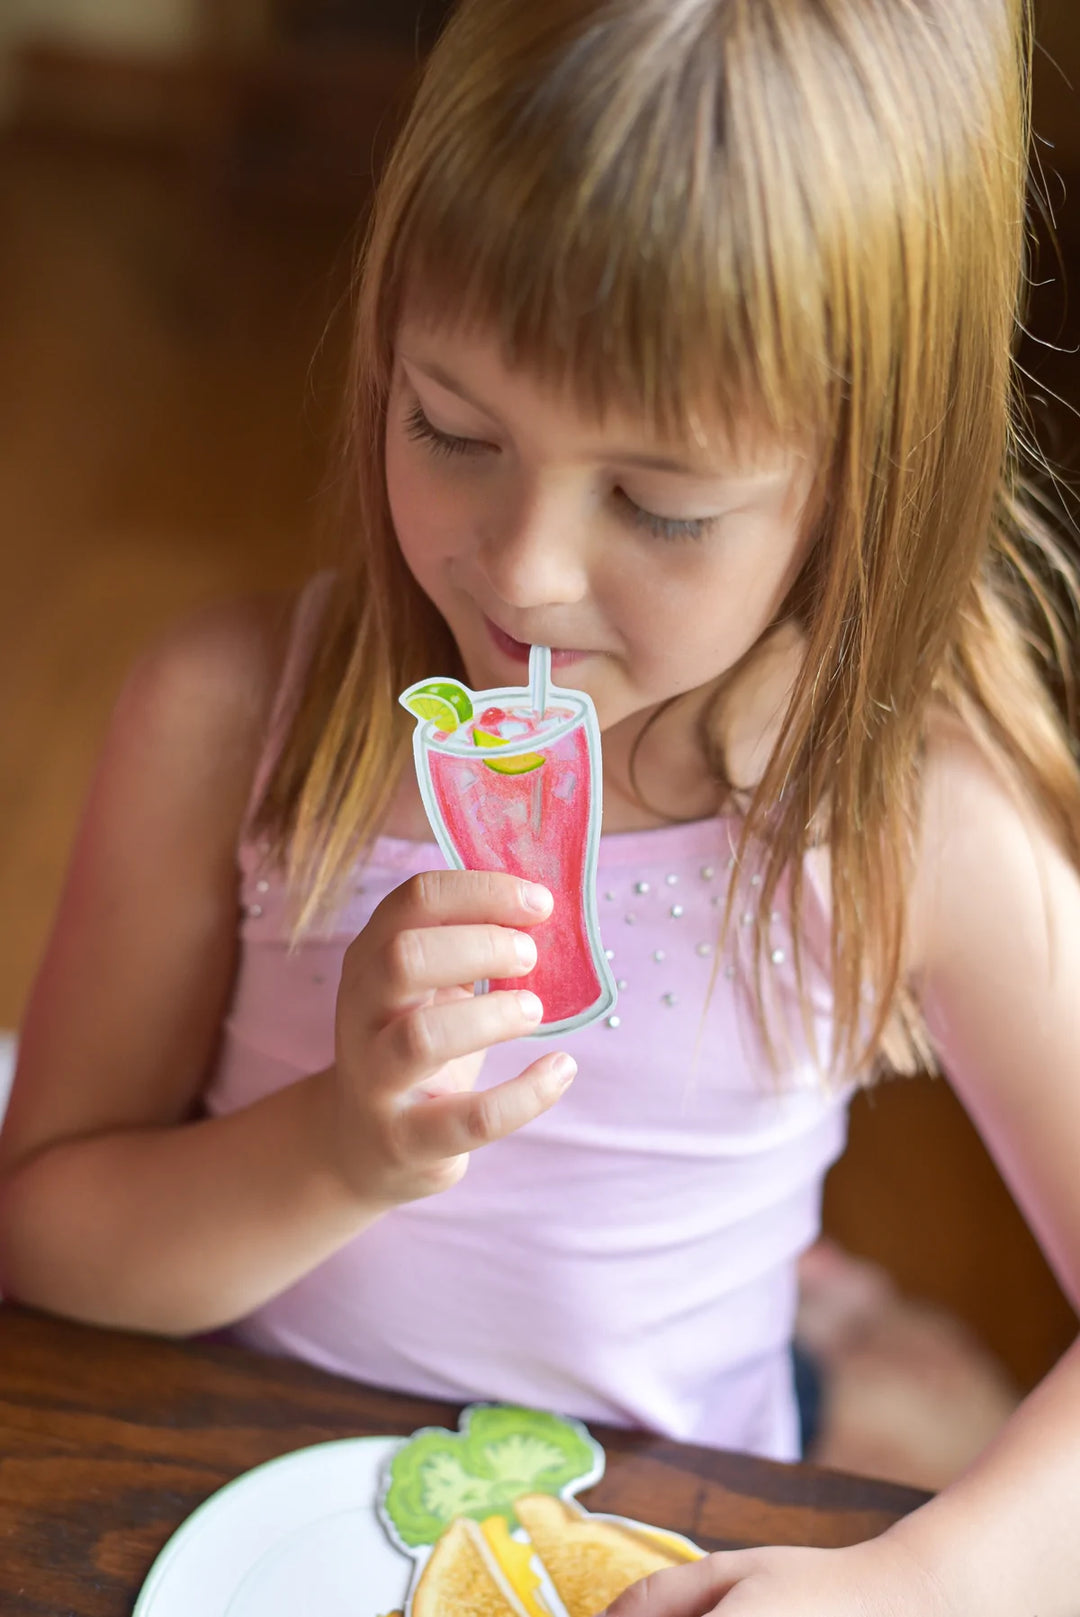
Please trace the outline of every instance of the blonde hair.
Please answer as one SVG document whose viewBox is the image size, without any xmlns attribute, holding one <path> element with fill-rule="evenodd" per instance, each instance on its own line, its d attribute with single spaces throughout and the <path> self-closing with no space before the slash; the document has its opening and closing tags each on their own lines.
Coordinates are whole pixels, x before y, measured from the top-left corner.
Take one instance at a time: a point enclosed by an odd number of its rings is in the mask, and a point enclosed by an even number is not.
<svg viewBox="0 0 1080 1617">
<path fill-rule="evenodd" d="M 1024 431 L 1012 347 L 1023 288 L 1031 18 L 1022 0 L 463 0 L 432 55 L 380 187 L 359 271 L 349 401 L 344 557 L 311 670 L 261 812 L 301 897 L 298 931 L 308 929 L 377 831 L 408 753 L 409 725 L 394 699 L 414 679 L 463 671 L 445 624 L 408 575 L 393 535 L 383 477 L 383 436 L 396 328 L 406 296 L 501 337 L 508 361 L 570 384 L 588 407 L 630 403 L 665 435 L 693 435 L 701 419 L 721 420 L 735 442 L 749 429 L 824 445 L 813 508 L 817 542 L 784 610 L 802 626 L 807 650 L 781 733 L 744 813 L 743 834 L 764 847 L 757 960 L 774 892 L 787 871 L 793 886 L 797 978 L 805 851 L 819 833 L 831 853 L 833 1070 L 868 1074 L 884 1052 L 899 1066 L 929 1054 L 902 979 L 905 898 L 919 807 L 920 763 L 932 707 L 950 709 L 1042 813 L 1063 848 L 1080 865 L 1080 776 L 1036 666 L 1039 653 L 1061 653 L 1064 632 L 1053 579 L 1074 589 L 1063 554 L 1021 488 Z"/>
</svg>

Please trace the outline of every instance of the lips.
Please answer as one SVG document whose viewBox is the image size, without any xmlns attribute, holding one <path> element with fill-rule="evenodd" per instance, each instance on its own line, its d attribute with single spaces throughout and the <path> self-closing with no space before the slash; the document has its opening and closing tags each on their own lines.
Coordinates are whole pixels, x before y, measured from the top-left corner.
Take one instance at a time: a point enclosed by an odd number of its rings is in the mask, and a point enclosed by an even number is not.
<svg viewBox="0 0 1080 1617">
<path fill-rule="evenodd" d="M 496 648 L 505 656 L 517 663 L 528 665 L 532 644 L 517 640 L 500 629 L 489 619 L 485 617 L 485 622 L 490 636 Z M 580 650 L 552 648 L 552 667 L 561 667 L 576 662 L 589 655 L 588 651 Z"/>
</svg>

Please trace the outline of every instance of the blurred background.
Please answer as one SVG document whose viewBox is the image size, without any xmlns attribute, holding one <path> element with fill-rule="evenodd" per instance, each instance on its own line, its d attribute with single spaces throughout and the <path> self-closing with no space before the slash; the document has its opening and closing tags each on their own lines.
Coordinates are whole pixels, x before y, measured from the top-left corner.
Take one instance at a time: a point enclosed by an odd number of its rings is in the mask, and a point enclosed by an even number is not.
<svg viewBox="0 0 1080 1617">
<path fill-rule="evenodd" d="M 211 597 L 300 580 L 314 567 L 346 335 L 344 302 L 356 236 L 376 171 L 421 59 L 447 8 L 434 0 L 1 0 L 0 34 L 0 882 L 0 1027 L 16 1028 L 57 895 L 81 799 L 113 700 L 132 657 L 176 615 Z M 848 1355 L 847 1399 L 834 1407 L 834 1462 L 933 1484 L 944 1480 L 1020 1390 L 1035 1382 L 1071 1338 L 1076 1322 L 979 1142 L 944 1083 L 916 1080 L 887 1084 L 855 1104 L 850 1152 L 827 1186 L 827 1228 L 846 1249 L 884 1267 L 854 1272 L 851 1310 L 901 1291 L 930 1305 L 892 1320 L 859 1378 L 858 1342 Z M 1023 357 L 1043 446 L 1067 478 L 1077 473 L 1080 322 L 1067 289 L 1080 283 L 1080 10 L 1074 0 L 1041 0 L 1035 117 L 1050 214 L 1033 209 L 1035 289 Z"/>
</svg>

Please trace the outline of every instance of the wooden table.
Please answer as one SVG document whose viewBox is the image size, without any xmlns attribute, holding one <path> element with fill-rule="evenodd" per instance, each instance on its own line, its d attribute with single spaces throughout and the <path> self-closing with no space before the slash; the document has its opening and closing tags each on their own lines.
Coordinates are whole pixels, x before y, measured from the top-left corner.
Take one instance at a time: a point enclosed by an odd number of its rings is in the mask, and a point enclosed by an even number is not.
<svg viewBox="0 0 1080 1617">
<path fill-rule="evenodd" d="M 397 1396 L 225 1345 L 179 1344 L 66 1324 L 6 1305 L 0 1307 L 0 1611 L 7 1617 L 128 1617 L 149 1567 L 166 1540 L 203 1499 L 246 1469 L 299 1447 L 347 1436 L 408 1433 L 424 1424 L 456 1425 L 456 1411 L 445 1405 Z M 802 1466 L 784 1466 L 625 1432 L 595 1428 L 609 1455 L 606 1476 L 584 1499 L 593 1507 L 652 1521 L 688 1534 L 706 1549 L 777 1543 L 837 1546 L 870 1537 L 925 1498 L 914 1490 Z"/>
</svg>

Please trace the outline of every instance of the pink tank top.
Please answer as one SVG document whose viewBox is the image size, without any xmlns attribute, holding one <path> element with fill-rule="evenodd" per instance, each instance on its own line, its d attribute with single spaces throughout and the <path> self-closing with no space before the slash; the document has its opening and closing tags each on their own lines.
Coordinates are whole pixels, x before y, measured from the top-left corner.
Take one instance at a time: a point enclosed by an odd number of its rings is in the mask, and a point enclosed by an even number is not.
<svg viewBox="0 0 1080 1617">
<path fill-rule="evenodd" d="M 797 1256 L 818 1234 L 823 1174 L 844 1148 L 848 1090 L 828 1092 L 794 1032 L 779 1077 L 765 1063 L 741 986 L 748 927 L 736 924 L 733 943 L 717 961 L 719 927 L 729 882 L 739 880 L 752 900 L 755 872 L 734 868 L 732 821 L 718 820 L 602 837 L 598 881 L 602 933 L 621 992 L 615 1014 L 563 1040 L 578 1062 L 578 1078 L 553 1110 L 518 1134 L 475 1154 L 464 1180 L 443 1195 L 398 1208 L 239 1325 L 246 1343 L 390 1389 L 457 1401 L 501 1399 L 777 1458 L 797 1457 L 798 1438 L 790 1355 Z M 283 883 L 249 839 L 238 850 L 243 887 L 239 969 L 206 1105 L 215 1116 L 238 1109 L 332 1061 L 335 998 L 345 949 L 384 896 L 414 873 L 445 866 L 437 845 L 380 837 L 333 920 L 290 953 Z M 314 580 L 302 596 L 282 687 L 253 801 L 258 799 L 317 623 L 325 586 Z M 773 920 L 769 988 L 775 1004 L 791 1007 L 790 950 L 782 900 Z M 528 1039 L 490 1050 L 479 1083 L 489 1086 L 520 1071 L 539 1051 Z M 820 1032 L 828 1029 L 828 998 L 817 988 L 813 1016 Z"/>
</svg>

